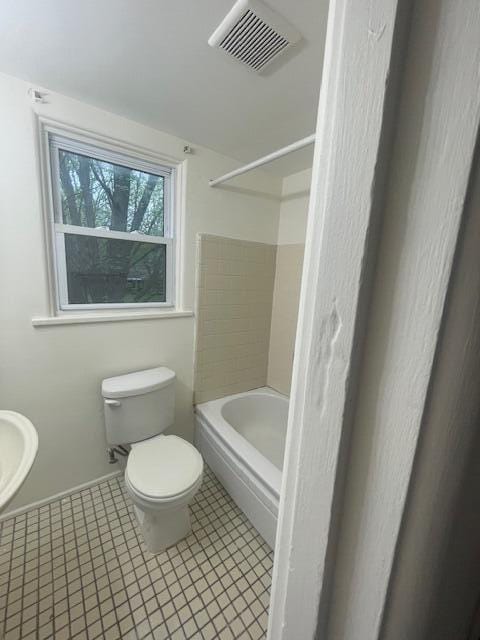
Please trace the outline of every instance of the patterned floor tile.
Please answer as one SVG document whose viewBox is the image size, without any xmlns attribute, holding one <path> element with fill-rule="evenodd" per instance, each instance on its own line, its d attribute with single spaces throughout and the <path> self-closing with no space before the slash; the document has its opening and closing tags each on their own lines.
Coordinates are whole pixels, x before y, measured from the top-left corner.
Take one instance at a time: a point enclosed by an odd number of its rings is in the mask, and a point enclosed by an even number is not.
<svg viewBox="0 0 480 640">
<path fill-rule="evenodd" d="M 204 482 L 191 506 L 192 532 L 187 538 L 160 555 L 153 556 L 145 548 L 123 480 L 120 476 L 0 523 L 0 638 L 7 640 L 119 640 L 211 640 L 215 639 L 258 640 L 266 636 L 273 553 L 207 468 Z"/>
</svg>

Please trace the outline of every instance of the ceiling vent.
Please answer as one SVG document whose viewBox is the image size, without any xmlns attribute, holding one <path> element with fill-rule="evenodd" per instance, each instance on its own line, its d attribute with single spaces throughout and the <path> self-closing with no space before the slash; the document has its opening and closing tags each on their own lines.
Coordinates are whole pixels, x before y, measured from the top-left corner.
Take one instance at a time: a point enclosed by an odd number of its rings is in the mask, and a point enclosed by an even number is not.
<svg viewBox="0 0 480 640">
<path fill-rule="evenodd" d="M 286 19 L 259 0 L 238 0 L 219 26 L 208 40 L 209 45 L 223 50 L 255 71 L 260 72 L 269 64 L 292 45 L 298 42 L 302 36 Z"/>
</svg>

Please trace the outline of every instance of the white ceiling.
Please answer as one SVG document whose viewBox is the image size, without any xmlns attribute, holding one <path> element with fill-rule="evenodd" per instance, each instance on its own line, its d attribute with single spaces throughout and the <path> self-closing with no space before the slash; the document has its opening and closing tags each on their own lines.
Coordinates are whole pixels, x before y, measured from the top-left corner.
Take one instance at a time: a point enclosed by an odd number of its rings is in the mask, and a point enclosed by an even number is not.
<svg viewBox="0 0 480 640">
<path fill-rule="evenodd" d="M 206 41 L 233 4 L 234 0 L 84 0 L 75 2 L 58 0 L 1 0 L 0 5 L 0 70 L 176 135 L 194 144 L 200 144 L 242 161 L 247 162 L 314 132 L 321 72 L 328 0 L 269 0 L 270 5 L 280 12 L 302 32 L 305 40 L 293 55 L 285 54 L 285 64 L 280 58 L 265 75 L 257 75 L 219 50 L 210 48 Z M 269 165 L 269 169 L 280 175 L 286 175 L 311 165 L 311 147 Z"/>
</svg>

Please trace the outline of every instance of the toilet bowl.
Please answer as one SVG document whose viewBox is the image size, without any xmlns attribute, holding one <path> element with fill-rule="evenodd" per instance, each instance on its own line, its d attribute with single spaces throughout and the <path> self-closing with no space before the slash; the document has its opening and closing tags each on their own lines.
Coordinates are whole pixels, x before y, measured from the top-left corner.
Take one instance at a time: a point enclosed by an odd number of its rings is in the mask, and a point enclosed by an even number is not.
<svg viewBox="0 0 480 640">
<path fill-rule="evenodd" d="M 174 423 L 174 372 L 165 367 L 156 368 L 106 379 L 102 382 L 107 440 L 112 445 L 131 444 L 125 471 L 125 484 L 132 501 L 147 549 L 154 554 L 158 554 L 187 536 L 191 529 L 189 505 L 202 483 L 203 471 L 203 458 L 192 444 L 175 435 L 163 435 L 163 431 Z"/>
<path fill-rule="evenodd" d="M 127 490 L 132 499 L 147 549 L 154 554 L 160 553 L 188 535 L 191 529 L 190 518 L 188 506 L 201 485 L 203 474 L 203 459 L 193 445 L 174 435 L 166 436 L 160 435 L 132 446 L 125 473 L 125 482 Z"/>
</svg>

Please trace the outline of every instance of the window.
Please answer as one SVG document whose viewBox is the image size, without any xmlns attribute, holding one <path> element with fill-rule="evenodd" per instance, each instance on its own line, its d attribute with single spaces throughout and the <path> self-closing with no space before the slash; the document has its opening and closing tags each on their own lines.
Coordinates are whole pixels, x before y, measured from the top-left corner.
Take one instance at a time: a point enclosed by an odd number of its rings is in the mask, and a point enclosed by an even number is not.
<svg viewBox="0 0 480 640">
<path fill-rule="evenodd" d="M 175 168 L 163 166 L 50 133 L 48 137 L 52 185 L 54 249 L 58 308 L 63 311 L 89 309 L 173 306 L 174 259 L 173 212 L 173 184 Z"/>
</svg>

